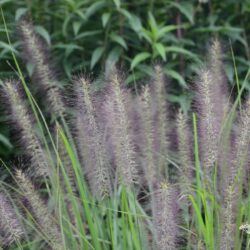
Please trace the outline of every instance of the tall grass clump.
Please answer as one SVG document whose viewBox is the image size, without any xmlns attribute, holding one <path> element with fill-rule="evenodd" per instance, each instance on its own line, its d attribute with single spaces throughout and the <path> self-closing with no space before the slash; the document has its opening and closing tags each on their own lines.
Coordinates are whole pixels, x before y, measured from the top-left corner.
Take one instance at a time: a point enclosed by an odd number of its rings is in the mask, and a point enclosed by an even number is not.
<svg viewBox="0 0 250 250">
<path fill-rule="evenodd" d="M 250 219 L 249 172 L 250 110 L 249 94 L 243 89 L 248 80 L 247 76 L 235 100 L 230 96 L 224 70 L 220 43 L 216 39 L 209 49 L 207 65 L 200 69 L 194 88 L 194 109 L 187 112 L 180 108 L 176 115 L 171 114 L 172 106 L 167 100 L 172 81 L 166 80 L 162 66 L 156 64 L 152 77 L 136 94 L 127 88 L 118 69 L 113 68 L 102 78 L 104 87 L 99 90 L 94 82 L 82 75 L 73 79 L 72 93 L 60 90 L 56 76 L 51 66 L 48 54 L 42 42 L 29 22 L 22 21 L 19 28 L 26 62 L 34 65 L 31 82 L 25 79 L 19 70 L 20 80 L 3 80 L 4 84 L 1 88 L 5 100 L 7 113 L 11 124 L 13 139 L 20 151 L 18 156 L 22 158 L 21 164 L 13 160 L 13 168 L 2 162 L 10 173 L 8 181 L 1 182 L 0 205 L 0 242 L 2 249 L 7 246 L 11 249 L 137 249 L 157 249 L 161 250 L 184 249 L 248 249 L 250 245 L 250 238 L 246 229 Z M 38 92 L 34 91 L 33 86 L 37 85 L 46 98 L 37 98 Z M 46 104 L 49 112 L 41 111 Z"/>
</svg>

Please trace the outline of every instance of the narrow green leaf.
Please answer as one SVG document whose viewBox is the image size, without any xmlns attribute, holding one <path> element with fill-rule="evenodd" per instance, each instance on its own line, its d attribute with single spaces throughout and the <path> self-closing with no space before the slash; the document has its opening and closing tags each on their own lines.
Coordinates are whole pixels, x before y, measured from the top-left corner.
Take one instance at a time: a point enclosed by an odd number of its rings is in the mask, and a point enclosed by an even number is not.
<svg viewBox="0 0 250 250">
<path fill-rule="evenodd" d="M 2 5 L 9 2 L 12 2 L 12 0 L 0 0 L 0 5 Z"/>
<path fill-rule="evenodd" d="M 197 60 L 199 60 L 197 55 L 191 52 L 190 51 L 180 47 L 174 46 L 169 46 L 167 47 L 166 47 L 165 51 L 167 52 L 165 53 L 170 52 L 174 52 L 179 54 L 183 54 L 193 58 Z"/>
<path fill-rule="evenodd" d="M 107 62 L 111 64 L 111 65 L 115 65 L 117 61 L 118 61 L 120 56 L 122 52 L 122 49 L 118 46 L 116 47 L 113 49 L 112 49 L 107 58 Z"/>
<path fill-rule="evenodd" d="M 162 58 L 164 62 L 165 60 L 166 62 L 166 54 L 164 45 L 161 43 L 158 43 L 154 44 L 156 50 Z"/>
<path fill-rule="evenodd" d="M 64 44 L 60 43 L 58 45 L 57 43 L 54 47 L 53 45 L 53 48 L 61 49 L 65 51 L 65 57 L 67 58 L 72 52 L 76 50 L 81 51 L 83 50 L 83 47 L 79 46 L 78 45 L 73 43 L 68 44 Z"/>
<path fill-rule="evenodd" d="M 120 7 L 117 11 L 127 18 L 129 21 L 132 17 L 132 14 L 125 9 L 121 8 Z"/>
<path fill-rule="evenodd" d="M 151 36 L 151 32 L 143 28 L 141 34 L 143 35 L 141 35 L 147 42 L 148 40 L 148 43 L 152 45 L 154 42 Z"/>
<path fill-rule="evenodd" d="M 233 49 L 231 42 L 230 41 L 230 46 L 232 58 L 234 69 L 236 83 L 238 95 L 240 92 L 240 86 L 238 74 L 237 67 L 235 59 L 235 57 Z M 240 111 L 242 106 L 241 102 L 241 98 L 239 101 L 239 105 Z"/>
<path fill-rule="evenodd" d="M 149 13 L 149 18 L 148 22 L 151 30 L 151 35 L 153 39 L 153 41 L 157 41 L 158 35 L 158 31 L 159 29 L 155 19 L 153 15 L 151 14 L 153 13 Z"/>
<path fill-rule="evenodd" d="M 134 15 L 131 15 L 129 19 L 129 24 L 132 29 L 136 32 L 140 34 L 142 31 L 143 27 L 141 21 L 141 20 L 138 16 Z"/>
<path fill-rule="evenodd" d="M 62 27 L 62 32 L 65 37 L 69 34 L 67 34 L 67 29 L 71 19 L 71 16 L 69 15 L 65 17 Z"/>
<path fill-rule="evenodd" d="M 86 21 L 87 19 L 87 18 L 84 13 L 83 13 L 81 9 L 76 10 L 75 12 L 82 20 Z"/>
<path fill-rule="evenodd" d="M 152 13 L 150 11 L 148 15 L 149 17 L 148 21 L 150 26 L 150 27 L 152 30 L 153 31 L 157 31 L 158 30 L 158 26 L 154 17 Z"/>
<path fill-rule="evenodd" d="M 17 50 L 11 45 L 8 44 L 4 42 L 0 41 L 0 48 L 6 49 L 7 51 L 11 51 L 15 53 L 16 54 L 18 54 Z"/>
<path fill-rule="evenodd" d="M 126 50 L 128 49 L 127 46 L 127 45 L 124 39 L 122 39 L 124 38 L 114 33 L 113 32 L 110 36 L 111 40 L 112 40 L 119 44 L 120 45 Z"/>
<path fill-rule="evenodd" d="M 76 21 L 74 22 L 73 23 L 73 27 L 74 35 L 76 36 L 78 33 L 81 27 L 81 22 Z"/>
<path fill-rule="evenodd" d="M 146 52 L 142 52 L 138 54 L 137 54 L 134 58 L 131 63 L 131 70 L 135 68 L 140 62 L 144 61 L 150 57 L 151 55 L 150 53 Z"/>
<path fill-rule="evenodd" d="M 202 217 L 201 210 L 199 206 L 200 205 L 196 203 L 195 200 L 192 195 L 189 195 L 189 198 L 194 208 L 196 213 L 195 214 L 196 218 L 197 216 L 197 220 L 201 229 L 201 231 L 203 234 L 204 236 L 206 232 L 206 228 Z"/>
<path fill-rule="evenodd" d="M 95 2 L 87 8 L 85 15 L 87 19 L 89 18 L 99 10 L 103 8 L 106 4 L 106 2 L 104 1 L 98 1 L 96 2 Z"/>
<path fill-rule="evenodd" d="M 177 71 L 170 69 L 165 69 L 164 72 L 171 77 L 178 81 L 182 87 L 187 88 L 187 85 L 184 79 Z"/>
<path fill-rule="evenodd" d="M 65 2 L 66 3 L 67 3 L 70 8 L 74 9 L 75 7 L 75 1 L 73 0 L 64 0 Z"/>
<path fill-rule="evenodd" d="M 131 74 L 126 78 L 125 83 L 127 85 L 131 84 L 131 83 L 141 79 L 146 76 L 145 75 L 143 72 L 139 71 L 138 72 L 136 71 L 135 73 Z"/>
<path fill-rule="evenodd" d="M 158 34 L 157 39 L 160 39 L 161 38 L 166 34 L 172 31 L 177 29 L 179 27 L 176 25 L 167 25 L 169 26 L 165 26 L 161 28 L 158 30 Z"/>
<path fill-rule="evenodd" d="M 11 149 L 13 147 L 8 138 L 1 134 L 0 135 L 0 142 L 7 147 Z"/>
<path fill-rule="evenodd" d="M 110 18 L 111 14 L 112 13 L 103 13 L 102 16 L 102 26 L 105 27 L 106 27 L 107 24 Z"/>
<path fill-rule="evenodd" d="M 35 65 L 31 63 L 27 63 L 26 68 L 29 76 L 31 77 L 33 74 Z"/>
<path fill-rule="evenodd" d="M 19 8 L 16 10 L 15 17 L 15 21 L 18 21 L 20 18 L 22 16 L 26 13 L 28 9 L 26 8 Z"/>
<path fill-rule="evenodd" d="M 95 49 L 92 55 L 91 62 L 91 69 L 93 69 L 96 64 L 99 60 L 103 54 L 104 52 L 104 47 L 99 47 Z"/>
<path fill-rule="evenodd" d="M 193 16 L 194 11 L 193 4 L 189 2 L 186 2 L 182 1 L 182 3 L 179 3 L 175 2 L 171 3 L 171 5 L 179 9 L 180 12 L 188 19 L 191 24 L 194 24 L 194 14 Z"/>
<path fill-rule="evenodd" d="M 35 26 L 35 31 L 44 38 L 47 43 L 49 46 L 51 45 L 51 41 L 50 36 L 47 30 L 43 27 L 39 25 L 40 26 Z"/>
<path fill-rule="evenodd" d="M 113 0 L 117 8 L 120 8 L 121 4 L 120 0 Z"/>
<path fill-rule="evenodd" d="M 102 30 L 95 30 L 93 31 L 86 31 L 82 33 L 81 33 L 77 36 L 75 37 L 76 41 L 78 39 L 80 39 L 93 36 L 97 35 L 102 33 Z"/>
<path fill-rule="evenodd" d="M 84 209 L 84 210 L 88 224 L 93 243 L 94 249 L 101 250 L 101 245 L 98 239 L 98 232 L 96 227 L 96 223 L 95 225 L 93 219 L 91 212 L 91 208 L 90 208 L 85 184 L 82 179 L 82 175 L 80 165 L 75 152 L 69 142 L 66 136 L 60 128 L 59 132 L 65 146 L 68 155 L 71 161 L 73 170 L 75 174 L 77 186 L 78 186 L 79 192 Z"/>
</svg>

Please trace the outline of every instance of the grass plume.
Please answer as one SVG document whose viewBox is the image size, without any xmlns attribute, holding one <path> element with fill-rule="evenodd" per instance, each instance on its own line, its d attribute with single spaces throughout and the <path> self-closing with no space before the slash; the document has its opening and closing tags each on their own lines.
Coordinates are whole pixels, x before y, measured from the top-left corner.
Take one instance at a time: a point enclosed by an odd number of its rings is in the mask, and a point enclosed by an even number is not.
<svg viewBox="0 0 250 250">
<path fill-rule="evenodd" d="M 68 114 L 72 111 L 73 122 L 67 124 L 69 116 L 64 118 L 66 107 L 63 103 L 57 81 L 40 38 L 35 34 L 33 25 L 23 20 L 20 27 L 26 63 L 34 64 L 33 77 L 45 95 L 50 113 L 55 120 L 47 124 L 48 117 L 39 112 L 39 117 L 44 118 L 43 123 L 38 119 L 34 123 L 32 113 L 15 80 L 4 81 L 3 90 L 9 105 L 9 112 L 13 127 L 18 129 L 18 135 L 23 145 L 23 153 L 31 160 L 26 162 L 27 172 L 18 169 L 14 177 L 18 186 L 12 184 L 10 178 L 0 184 L 6 185 L 10 191 L 9 196 L 15 195 L 20 196 L 23 213 L 19 213 L 24 224 L 24 230 L 18 223 L 17 216 L 5 196 L 0 192 L 0 226 L 0 242 L 5 246 L 15 242 L 24 249 L 94 249 L 98 250 L 121 249 L 157 249 L 161 250 L 182 249 L 239 249 L 250 246 L 250 237 L 239 230 L 241 224 L 246 225 L 250 219 L 249 177 L 247 173 L 249 169 L 250 102 L 248 95 L 244 105 L 237 107 L 238 98 L 232 106 L 233 97 L 229 97 L 220 43 L 216 39 L 209 50 L 207 66 L 200 70 L 197 82 L 194 89 L 196 108 L 185 113 L 179 110 L 173 120 L 170 115 L 171 105 L 168 101 L 171 80 L 166 86 L 164 66 L 155 65 L 153 77 L 134 93 L 125 87 L 118 71 L 114 69 L 110 70 L 103 89 L 98 92 L 94 91 L 95 83 L 82 75 L 74 80 L 74 99 Z M 198 134 L 196 127 L 196 115 L 193 114 L 194 131 L 192 135 L 189 125 L 189 113 L 198 111 Z M 50 129 L 55 130 L 56 123 L 59 137 L 51 136 Z M 43 143 L 36 129 L 37 124 L 43 134 Z M 52 178 L 31 178 L 33 173 L 36 177 L 48 175 Z M 179 210 L 179 199 L 183 206 Z M 48 164 L 47 153 L 51 157 Z M 185 199 L 181 199 L 181 194 L 185 194 Z M 42 146 L 46 145 L 46 153 Z M 36 109 L 40 111 L 38 103 Z"/>
<path fill-rule="evenodd" d="M 55 222 L 55 218 L 53 218 L 48 209 L 44 203 L 39 196 L 30 180 L 29 180 L 21 170 L 16 170 L 16 179 L 19 186 L 25 197 L 28 201 L 30 206 L 31 206 L 35 219 L 38 223 L 41 228 L 42 233 L 45 233 L 47 238 L 48 238 L 48 242 L 52 247 L 55 250 L 59 250 L 63 249 L 63 244 L 61 238 L 60 232 L 56 223 Z"/>
<path fill-rule="evenodd" d="M 30 112 L 21 95 L 20 92 L 18 83 L 14 81 L 6 81 L 4 85 L 4 92 L 8 103 L 10 108 L 10 118 L 15 127 L 19 130 L 19 134 L 21 142 L 25 145 L 26 149 L 25 154 L 27 154 L 30 160 L 31 164 L 29 171 L 30 175 L 37 176 L 47 176 L 49 172 L 48 161 L 46 154 L 44 150 L 36 133 L 35 132 L 34 123 L 31 117 Z"/>
<path fill-rule="evenodd" d="M 154 129 L 154 141 L 155 149 L 158 155 L 157 158 L 157 168 L 158 173 L 164 173 L 167 179 L 168 173 L 168 162 L 165 160 L 168 155 L 169 148 L 169 144 L 170 124 L 168 121 L 169 116 L 168 109 L 168 104 L 166 100 L 166 96 L 165 79 L 163 71 L 160 65 L 156 65 L 154 68 L 154 77 L 151 84 L 152 94 L 153 99 L 155 107 L 154 114 L 154 120 L 155 124 Z"/>
<path fill-rule="evenodd" d="M 144 175 L 146 176 L 149 186 L 152 186 L 154 180 L 157 176 L 158 173 L 156 168 L 157 164 L 155 160 L 154 147 L 154 139 L 153 135 L 154 129 L 154 125 L 152 105 L 152 97 L 150 92 L 149 85 L 145 86 L 140 97 L 139 102 L 139 107 L 140 107 L 139 111 L 140 115 L 142 130 L 141 134 L 142 138 L 142 142 L 140 144 L 142 148 L 142 152 L 144 161 L 143 163 L 144 167 Z"/>
<path fill-rule="evenodd" d="M 60 91 L 58 85 L 58 81 L 55 76 L 55 73 L 52 68 L 53 68 L 49 59 L 48 52 L 45 51 L 45 47 L 42 40 L 36 33 L 34 27 L 31 22 L 23 19 L 19 26 L 20 36 L 22 40 L 23 52 L 23 57 L 25 61 L 33 65 L 34 67 L 32 75 L 37 86 L 41 90 L 42 90 L 46 97 L 47 101 L 49 105 L 50 114 L 59 116 L 64 114 L 65 110 L 64 104 L 60 94 Z"/>
<path fill-rule="evenodd" d="M 158 189 L 155 190 L 155 193 L 152 198 L 153 206 L 153 217 L 156 233 L 156 241 L 157 249 L 162 250 L 173 250 L 177 248 L 176 241 L 177 243 L 177 220 L 176 216 L 177 212 L 177 201 L 178 197 L 175 188 L 171 184 L 167 183 L 161 183 Z"/>
<path fill-rule="evenodd" d="M 130 99 L 126 92 L 121 87 L 121 83 L 117 73 L 113 72 L 111 76 L 111 80 L 108 92 L 108 95 L 106 95 L 105 106 L 105 111 L 106 121 L 110 132 L 111 142 L 114 152 L 115 163 L 117 167 L 117 176 L 124 185 L 129 186 L 134 183 L 137 179 L 137 167 L 135 159 L 136 154 L 133 141 L 131 135 L 130 121 L 127 108 L 126 98 Z"/>
<path fill-rule="evenodd" d="M 0 231 L 1 237 L 0 246 L 8 246 L 12 244 L 13 242 L 17 242 L 21 240 L 24 236 L 24 229 L 20 222 L 17 218 L 17 214 L 13 207 L 11 205 L 7 198 L 3 192 L 1 192 L 0 195 Z"/>
<path fill-rule="evenodd" d="M 98 125 L 95 108 L 93 102 L 91 98 L 90 87 L 90 83 L 85 78 L 81 77 L 76 81 L 76 87 L 78 108 L 78 112 L 76 113 L 78 121 L 77 122 L 77 133 L 78 140 L 82 141 L 85 145 L 82 147 L 80 147 L 80 151 L 86 150 L 82 154 L 86 164 L 86 170 L 87 178 L 90 184 L 93 194 L 97 197 L 102 198 L 111 193 L 111 173 L 110 164 L 108 161 L 106 150 L 104 143 L 103 134 Z M 88 142 L 86 145 L 86 141 Z"/>
</svg>

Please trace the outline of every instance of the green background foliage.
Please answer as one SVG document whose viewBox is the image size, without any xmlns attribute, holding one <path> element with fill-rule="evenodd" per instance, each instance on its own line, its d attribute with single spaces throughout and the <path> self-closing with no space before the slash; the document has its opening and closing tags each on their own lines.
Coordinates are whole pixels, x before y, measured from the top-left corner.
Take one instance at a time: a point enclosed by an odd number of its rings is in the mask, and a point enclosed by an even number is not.
<svg viewBox="0 0 250 250">
<path fill-rule="evenodd" d="M 127 85 L 134 88 L 152 73 L 152 65 L 156 63 L 163 63 L 164 72 L 171 78 L 172 92 L 168 100 L 179 104 L 187 109 L 190 105 L 191 98 L 189 89 L 195 75 L 203 64 L 205 51 L 213 37 L 218 37 L 224 45 L 225 57 L 225 69 L 229 82 L 233 85 L 235 77 L 230 46 L 233 48 L 237 69 L 241 83 L 250 65 L 249 32 L 250 34 L 250 0 L 201 1 L 195 0 L 139 0 L 135 1 L 107 0 L 0 0 L 0 4 L 3 10 L 11 36 L 13 46 L 8 45 L 2 19 L 0 23 L 0 79 L 15 77 L 11 52 L 14 51 L 18 56 L 21 49 L 17 34 L 17 25 L 19 20 L 24 17 L 32 20 L 36 28 L 36 32 L 41 35 L 52 52 L 54 61 L 62 78 L 66 80 L 77 74 L 82 73 L 95 76 L 108 70 L 112 64 L 116 64 L 125 71 Z M 7 131 L 3 124 L 5 117 L 1 114 L 0 121 L 0 154 L 5 155 L 11 152 L 11 146 L 7 138 Z M 27 76 L 32 69 L 32 65 L 23 65 Z"/>
</svg>

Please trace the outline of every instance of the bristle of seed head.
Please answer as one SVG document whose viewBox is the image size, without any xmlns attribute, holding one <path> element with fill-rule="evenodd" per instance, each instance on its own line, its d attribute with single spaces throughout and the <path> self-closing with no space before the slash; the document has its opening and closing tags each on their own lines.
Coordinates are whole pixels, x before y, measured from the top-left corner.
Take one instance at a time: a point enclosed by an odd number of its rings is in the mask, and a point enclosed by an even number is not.
<svg viewBox="0 0 250 250">
<path fill-rule="evenodd" d="M 229 138 L 233 136 L 232 133 L 231 128 L 232 127 L 228 128 L 229 123 L 226 123 L 228 117 L 231 104 L 228 86 L 223 61 L 223 55 L 221 43 L 216 39 L 214 39 L 209 49 L 208 56 L 208 66 L 210 71 L 211 79 L 211 85 L 210 87 L 212 95 L 211 99 L 212 101 L 212 110 L 214 119 L 213 122 L 213 126 L 215 137 L 217 137 L 217 157 L 215 165 L 217 166 L 217 171 L 219 190 L 223 193 L 224 188 L 227 188 L 226 182 L 224 180 L 225 173 L 230 171 L 229 169 L 231 165 L 230 160 L 231 156 L 228 156 L 232 146 Z M 231 131 L 229 136 L 228 132 Z M 203 146 L 200 147 L 203 148 Z"/>
<path fill-rule="evenodd" d="M 41 199 L 39 195 L 31 182 L 21 170 L 16 170 L 16 177 L 17 183 L 19 187 L 23 193 L 24 196 L 28 201 L 34 215 L 35 219 L 38 223 L 42 230 L 42 233 L 45 234 L 45 237 L 51 245 L 54 250 L 62 250 L 63 248 L 63 244 L 58 226 L 54 219 L 51 215 L 47 207 Z"/>
<path fill-rule="evenodd" d="M 158 189 L 157 189 L 152 197 L 153 215 L 153 220 L 156 232 L 156 241 L 157 249 L 162 250 L 173 250 L 177 248 L 176 242 L 177 232 L 177 222 L 176 215 L 178 206 L 176 201 L 177 199 L 177 193 L 175 188 L 171 184 L 167 183 L 162 183 Z"/>
<path fill-rule="evenodd" d="M 241 112 L 239 112 L 239 118 L 237 122 L 237 131 L 234 135 L 233 141 L 231 142 L 230 149 L 232 149 L 228 153 L 228 169 L 224 174 L 223 179 L 226 179 L 225 186 L 236 186 L 241 182 L 247 168 L 246 164 L 248 161 L 248 155 L 250 144 L 250 98 L 248 98 Z"/>
<path fill-rule="evenodd" d="M 154 148 L 154 136 L 153 138 L 154 126 L 153 114 L 152 105 L 152 99 L 149 87 L 150 86 L 146 85 L 143 90 L 141 96 L 140 94 L 139 103 L 139 113 L 141 124 L 141 134 L 142 140 L 140 144 L 140 145 L 144 160 L 143 164 L 144 166 L 144 173 L 149 184 L 149 186 L 152 186 L 153 182 L 157 175 L 156 162 L 155 163 Z"/>
<path fill-rule="evenodd" d="M 48 160 L 45 152 L 42 147 L 39 139 L 35 132 L 33 122 L 30 115 L 29 116 L 29 111 L 22 98 L 19 92 L 17 83 L 12 81 L 6 81 L 4 85 L 4 89 L 5 95 L 10 106 L 11 119 L 13 123 L 20 131 L 20 138 L 26 147 L 25 153 L 29 156 L 31 163 L 31 167 L 29 171 L 32 176 L 47 176 L 49 173 L 48 164 Z"/>
<path fill-rule="evenodd" d="M 214 40 L 209 52 L 210 53 L 210 57 L 209 66 L 211 70 L 212 79 L 214 88 L 214 98 L 216 106 L 214 111 L 215 111 L 214 117 L 215 115 L 216 119 L 216 124 L 218 132 L 222 133 L 223 126 L 231 104 L 230 102 L 230 98 L 227 80 L 226 77 L 225 70 L 223 66 L 223 53 L 222 51 L 220 42 L 218 40 Z"/>
<path fill-rule="evenodd" d="M 216 119 L 217 119 L 215 110 L 216 110 L 218 104 L 214 98 L 214 83 L 212 80 L 211 71 L 208 69 L 203 69 L 200 73 L 200 77 L 199 84 L 197 84 L 197 98 L 196 98 L 198 110 L 199 118 L 198 122 L 200 143 L 201 154 L 201 158 L 202 162 L 205 181 L 207 183 L 209 182 L 211 171 L 217 159 L 219 139 L 219 132 L 216 126 Z"/>
<path fill-rule="evenodd" d="M 71 160 L 66 148 L 66 147 L 60 135 L 57 138 L 57 149 L 60 162 L 65 171 L 67 175 L 67 177 L 73 193 L 75 193 L 77 192 L 75 176 L 74 169 L 73 169 Z M 62 183 L 63 181 L 63 176 L 62 178 Z M 64 188 L 66 188 L 65 185 Z"/>
<path fill-rule="evenodd" d="M 238 165 L 237 178 L 241 179 L 243 172 L 245 162 L 246 163 L 247 159 L 247 155 L 249 151 L 250 141 L 250 96 L 249 96 L 246 102 L 244 107 L 240 113 L 240 118 L 238 124 L 238 129 L 239 133 L 236 137 L 235 144 L 235 156 L 232 163 L 235 167 L 235 169 Z"/>
<path fill-rule="evenodd" d="M 211 86 L 211 90 L 213 87 L 213 95 L 214 103 L 217 104 L 214 110 L 215 114 L 214 115 L 216 119 L 216 121 L 215 128 L 216 128 L 218 132 L 216 133 L 222 132 L 223 123 L 225 122 L 226 115 L 228 114 L 230 106 L 230 100 L 228 86 L 226 76 L 224 72 L 225 70 L 223 67 L 223 54 L 221 46 L 221 43 L 216 39 L 214 39 L 212 44 L 209 50 L 209 67 L 211 72 L 211 76 L 213 84 Z"/>
<path fill-rule="evenodd" d="M 235 210 L 237 206 L 237 202 L 236 195 L 237 195 L 233 189 L 232 186 L 228 186 L 226 193 L 223 207 L 221 217 L 221 221 L 222 229 L 220 241 L 220 250 L 228 250 L 232 249 L 232 245 L 233 247 L 235 242 L 234 237 L 235 239 L 236 221 Z"/>
<path fill-rule="evenodd" d="M 202 240 L 198 240 L 197 247 L 196 249 L 199 250 L 205 250 L 205 246 L 203 241 Z"/>
<path fill-rule="evenodd" d="M 103 138 L 104 136 L 102 131 L 98 122 L 96 111 L 92 98 L 90 88 L 90 84 L 88 80 L 81 76 L 76 82 L 77 90 L 77 96 L 78 108 L 77 117 L 78 115 L 77 132 L 78 140 L 85 142 L 84 148 L 80 149 L 84 159 L 85 159 L 88 182 L 90 184 L 92 193 L 98 198 L 103 198 L 111 193 L 111 171 Z"/>
<path fill-rule="evenodd" d="M 241 190 L 240 185 L 242 185 L 243 177 L 247 168 L 246 164 L 250 145 L 250 98 L 248 98 L 246 102 L 244 107 L 240 113 L 240 118 L 238 121 L 238 134 L 236 135 L 232 147 L 231 145 L 232 150 L 228 156 L 231 161 L 229 162 L 227 171 L 224 174 L 223 179 L 225 179 L 223 183 L 224 185 L 222 194 L 223 198 L 223 202 L 222 204 L 223 208 L 221 218 L 222 216 L 222 233 L 221 238 L 220 249 L 229 249 L 233 246 L 237 222 L 237 217 L 236 217 L 239 202 L 239 191 Z"/>
<path fill-rule="evenodd" d="M 168 107 L 166 99 L 166 92 L 164 74 L 161 66 L 157 65 L 155 66 L 154 77 L 151 86 L 153 100 L 154 112 L 154 140 L 155 150 L 157 157 L 157 164 L 158 168 L 157 172 L 160 174 L 164 174 L 167 179 L 168 173 L 168 162 L 166 159 L 169 153 L 169 141 L 170 127 L 168 121 L 169 115 L 168 111 Z"/>
<path fill-rule="evenodd" d="M 73 195 L 77 195 L 77 191 L 76 180 L 75 175 L 71 160 L 61 137 L 59 135 L 58 140 L 58 147 L 57 149 L 60 162 L 61 166 L 64 170 L 66 174 L 66 178 L 63 174 L 59 177 L 61 178 L 62 187 L 64 202 L 66 206 L 70 220 L 72 221 L 72 224 L 76 225 L 75 220 L 72 203 L 71 204 L 70 195 L 71 195 L 66 183 L 67 181 L 70 186 Z"/>
<path fill-rule="evenodd" d="M 24 234 L 24 229 L 17 217 L 18 216 L 14 209 L 11 205 L 4 193 L 0 193 L 0 230 L 3 235 L 3 237 L 0 243 L 2 243 L 0 245 L 4 246 L 8 246 L 15 242 L 19 241 L 23 238 Z"/>
<path fill-rule="evenodd" d="M 32 76 L 36 81 L 35 81 L 38 86 L 40 90 L 44 91 L 50 110 L 51 114 L 56 116 L 63 115 L 65 111 L 65 106 L 62 99 L 60 95 L 60 91 L 58 85 L 58 81 L 55 76 L 55 74 L 52 69 L 51 63 L 45 53 L 42 43 L 41 39 L 35 32 L 33 25 L 29 21 L 22 20 L 19 26 L 20 36 L 21 36 L 24 53 L 23 54 L 25 61 L 34 65 L 34 68 Z"/>
<path fill-rule="evenodd" d="M 114 153 L 115 164 L 117 167 L 117 175 L 120 180 L 124 185 L 129 186 L 133 183 L 138 180 L 137 164 L 135 160 L 136 159 L 135 146 L 132 137 L 131 126 L 131 122 L 129 118 L 128 105 L 127 101 L 131 98 L 130 93 L 121 88 L 121 84 L 117 74 L 112 72 L 111 80 L 108 92 L 105 102 L 104 107 L 106 119 L 106 123 L 108 128 L 111 142 Z"/>
<path fill-rule="evenodd" d="M 176 121 L 177 128 L 178 148 L 178 153 L 180 161 L 181 171 L 181 183 L 184 184 L 184 188 L 186 191 L 190 191 L 191 185 L 192 185 L 194 164 L 191 158 L 191 154 L 190 145 L 192 145 L 191 140 L 190 131 L 189 129 L 187 115 L 185 114 L 180 110 L 179 110 Z"/>
<path fill-rule="evenodd" d="M 196 86 L 196 104 L 199 117 L 199 121 L 198 125 L 199 129 L 200 146 L 201 154 L 201 159 L 203 167 L 205 182 L 208 183 L 211 176 L 212 167 L 216 164 L 222 165 L 217 156 L 222 154 L 220 147 L 222 142 L 221 140 L 225 122 L 229 109 L 230 104 L 228 88 L 225 74 L 224 74 L 221 45 L 218 40 L 214 40 L 209 50 L 209 60 L 208 67 L 201 70 L 199 76 L 199 80 Z M 221 171 L 222 166 L 219 166 Z"/>
<path fill-rule="evenodd" d="M 213 72 L 217 76 L 217 80 L 218 80 L 222 81 L 222 77 L 224 77 L 223 60 L 223 53 L 221 44 L 219 40 L 217 39 L 215 39 L 213 40 L 208 52 L 208 57 L 209 66 Z"/>
</svg>

